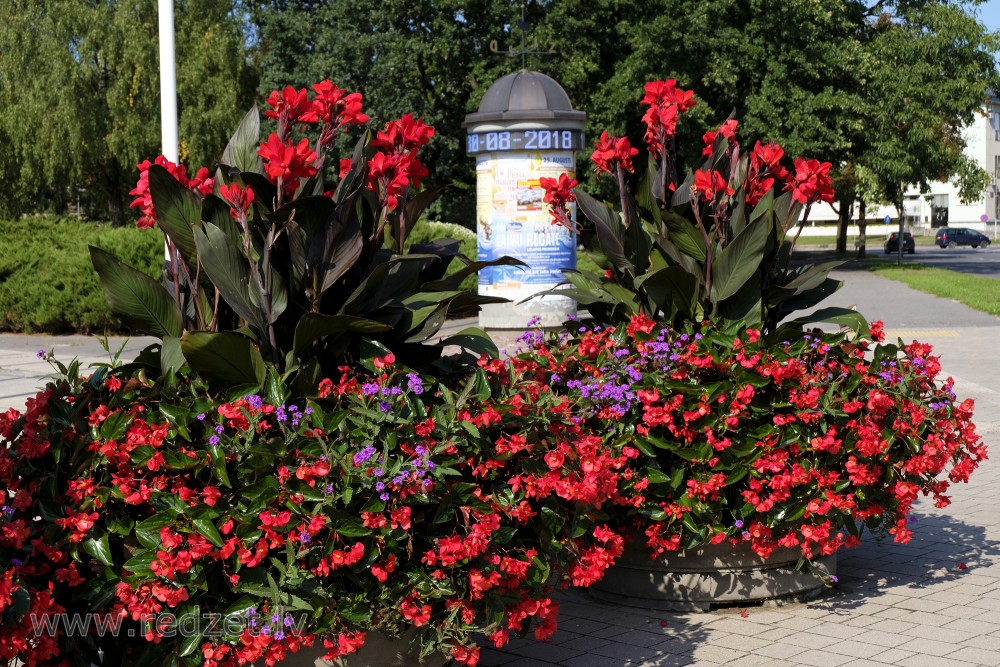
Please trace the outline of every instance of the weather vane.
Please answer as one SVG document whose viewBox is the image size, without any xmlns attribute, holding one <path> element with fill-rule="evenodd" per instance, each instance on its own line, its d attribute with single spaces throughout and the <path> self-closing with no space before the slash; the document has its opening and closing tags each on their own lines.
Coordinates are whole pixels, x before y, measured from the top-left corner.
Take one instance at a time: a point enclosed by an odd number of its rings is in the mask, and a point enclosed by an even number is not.
<svg viewBox="0 0 1000 667">
<path fill-rule="evenodd" d="M 522 61 L 522 68 L 526 68 L 526 55 L 553 55 L 557 53 L 555 41 L 550 42 L 548 50 L 540 50 L 540 45 L 537 38 L 533 39 L 530 45 L 530 50 L 526 38 L 526 34 L 528 27 L 525 17 L 525 2 L 521 1 L 521 18 L 517 25 L 521 32 L 521 47 L 518 51 L 512 47 L 506 50 L 499 50 L 499 48 L 497 40 L 491 40 L 490 45 L 490 51 L 497 54 L 507 55 L 513 57 L 520 56 Z"/>
</svg>

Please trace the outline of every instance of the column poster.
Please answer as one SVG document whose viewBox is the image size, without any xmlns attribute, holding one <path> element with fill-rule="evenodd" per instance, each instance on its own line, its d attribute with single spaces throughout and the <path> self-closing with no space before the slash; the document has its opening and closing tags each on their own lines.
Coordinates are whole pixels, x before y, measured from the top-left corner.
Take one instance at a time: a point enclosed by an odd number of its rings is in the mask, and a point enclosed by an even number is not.
<svg viewBox="0 0 1000 667">
<path fill-rule="evenodd" d="M 574 177 L 575 163 L 572 151 L 552 151 L 548 152 L 508 152 L 483 155 L 477 158 L 477 205 L 478 259 L 485 261 L 508 255 L 526 262 L 528 267 L 499 266 L 486 268 L 479 273 L 479 294 L 499 296 L 519 301 L 564 282 L 562 268 L 576 268 L 576 235 L 560 225 L 553 225 L 539 182 L 540 177 L 558 178 L 562 172 Z M 575 302 L 567 297 L 547 296 L 538 300 L 548 307 L 561 307 L 564 301 L 568 313 L 575 314 Z"/>
</svg>

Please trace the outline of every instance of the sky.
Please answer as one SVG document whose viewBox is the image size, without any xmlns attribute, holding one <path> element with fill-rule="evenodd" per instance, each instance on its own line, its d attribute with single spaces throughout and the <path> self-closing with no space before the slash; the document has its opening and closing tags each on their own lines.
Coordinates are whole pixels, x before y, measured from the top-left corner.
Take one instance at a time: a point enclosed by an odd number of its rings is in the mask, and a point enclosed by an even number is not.
<svg viewBox="0 0 1000 667">
<path fill-rule="evenodd" d="M 979 7 L 979 13 L 980 21 L 990 30 L 995 32 L 1000 30 L 1000 0 L 989 0 Z"/>
</svg>

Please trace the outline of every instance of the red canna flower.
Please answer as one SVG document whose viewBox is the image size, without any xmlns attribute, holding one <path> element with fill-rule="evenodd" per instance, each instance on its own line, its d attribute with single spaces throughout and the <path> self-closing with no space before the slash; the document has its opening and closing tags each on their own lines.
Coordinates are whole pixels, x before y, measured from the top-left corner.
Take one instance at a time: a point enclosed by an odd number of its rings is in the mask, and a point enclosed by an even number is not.
<svg viewBox="0 0 1000 667">
<path fill-rule="evenodd" d="M 650 152 L 657 157 L 662 155 L 668 143 L 676 133 L 677 116 L 696 105 L 696 101 L 693 97 L 693 91 L 685 91 L 676 87 L 676 80 L 669 79 L 664 81 L 650 82 L 645 83 L 645 95 L 641 101 L 642 104 L 650 107 L 642 118 L 647 127 L 644 139 Z"/>
<path fill-rule="evenodd" d="M 718 131 L 707 131 L 703 136 L 703 141 L 705 145 L 703 149 L 702 155 L 707 156 L 712 156 L 714 144 L 717 135 L 721 133 L 725 137 L 730 140 L 731 145 L 735 143 L 735 135 L 738 124 L 738 120 L 733 119 L 726 120 Z"/>
<path fill-rule="evenodd" d="M 254 193 L 251 187 L 241 188 L 236 182 L 229 185 L 224 184 L 219 186 L 220 197 L 231 206 L 230 213 L 233 218 L 238 221 L 245 221 L 254 200 Z"/>
<path fill-rule="evenodd" d="M 829 175 L 829 171 L 832 165 L 828 162 L 821 163 L 814 159 L 797 158 L 794 163 L 795 173 L 786 179 L 785 190 L 791 190 L 793 199 L 802 204 L 809 204 L 820 201 L 827 202 L 833 202 L 834 192 Z"/>
<path fill-rule="evenodd" d="M 726 180 L 719 172 L 714 170 L 708 171 L 696 170 L 694 174 L 694 181 L 691 187 L 693 194 L 700 197 L 701 200 L 707 202 L 714 200 L 719 193 L 723 193 L 732 196 L 735 192 Z"/>
<path fill-rule="evenodd" d="M 579 182 L 575 179 L 570 178 L 567 174 L 563 173 L 558 178 L 540 177 L 539 184 L 545 192 L 543 202 L 549 204 L 551 214 L 553 219 L 551 224 L 559 224 L 572 231 L 576 232 L 576 226 L 567 205 L 576 200 L 573 190 Z"/>
<path fill-rule="evenodd" d="M 607 131 L 603 131 L 599 141 L 595 143 L 596 149 L 590 159 L 596 165 L 596 174 L 606 173 L 615 174 L 615 169 L 620 168 L 624 171 L 633 172 L 632 158 L 638 154 L 638 149 L 633 148 L 626 137 L 618 137 L 610 136 Z"/>
<path fill-rule="evenodd" d="M 214 179 L 210 178 L 208 168 L 202 167 L 196 172 L 195 178 L 188 179 L 185 166 L 175 164 L 160 154 L 155 158 L 153 164 L 146 160 L 137 165 L 140 175 L 135 188 L 128 193 L 136 196 L 129 208 L 139 207 L 141 214 L 136 226 L 144 229 L 153 227 L 156 223 L 156 216 L 149 188 L 148 171 L 152 164 L 164 167 L 181 185 L 203 196 L 212 192 L 214 188 Z"/>
<path fill-rule="evenodd" d="M 422 146 L 427 144 L 434 135 L 434 128 L 425 124 L 419 119 L 414 119 L 412 114 L 403 114 L 400 119 L 388 122 L 384 130 L 378 132 L 376 138 L 371 141 L 371 146 L 385 148 L 392 152 L 397 154 L 405 152 L 414 153 Z"/>
<path fill-rule="evenodd" d="M 270 94 L 266 103 L 273 108 L 264 110 L 265 116 L 278 121 L 278 134 L 283 139 L 287 139 L 293 126 L 299 123 L 311 123 L 316 122 L 316 118 L 306 89 L 297 90 L 293 87 L 289 86 L 280 91 L 274 90 Z"/>
<path fill-rule="evenodd" d="M 282 141 L 276 133 L 272 133 L 266 142 L 262 143 L 257 152 L 265 162 L 264 168 L 266 176 L 272 182 L 281 186 L 287 196 L 293 195 L 299 184 L 300 179 L 311 177 L 317 173 L 317 169 L 313 164 L 317 158 L 317 154 L 309 149 L 309 139 L 303 138 L 297 145 Z"/>
<path fill-rule="evenodd" d="M 316 95 L 309 106 L 309 111 L 302 116 L 304 122 L 321 122 L 325 125 L 333 125 L 339 128 L 345 125 L 362 125 L 369 121 L 369 115 L 362 113 L 362 95 L 358 93 L 347 93 L 327 80 L 312 85 Z"/>
</svg>

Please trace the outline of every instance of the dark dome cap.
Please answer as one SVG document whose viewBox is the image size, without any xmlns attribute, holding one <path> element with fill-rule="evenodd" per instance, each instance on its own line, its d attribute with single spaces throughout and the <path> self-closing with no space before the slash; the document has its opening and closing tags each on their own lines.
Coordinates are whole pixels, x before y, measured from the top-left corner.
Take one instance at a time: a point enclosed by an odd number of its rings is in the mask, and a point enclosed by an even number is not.
<svg viewBox="0 0 1000 667">
<path fill-rule="evenodd" d="M 552 119 L 572 121 L 583 123 L 586 117 L 585 112 L 573 110 L 569 97 L 558 82 L 546 75 L 528 70 L 520 70 L 499 79 L 489 88 L 484 96 L 477 112 L 466 116 L 464 126 L 487 122 L 529 120 L 548 120 Z"/>
</svg>

